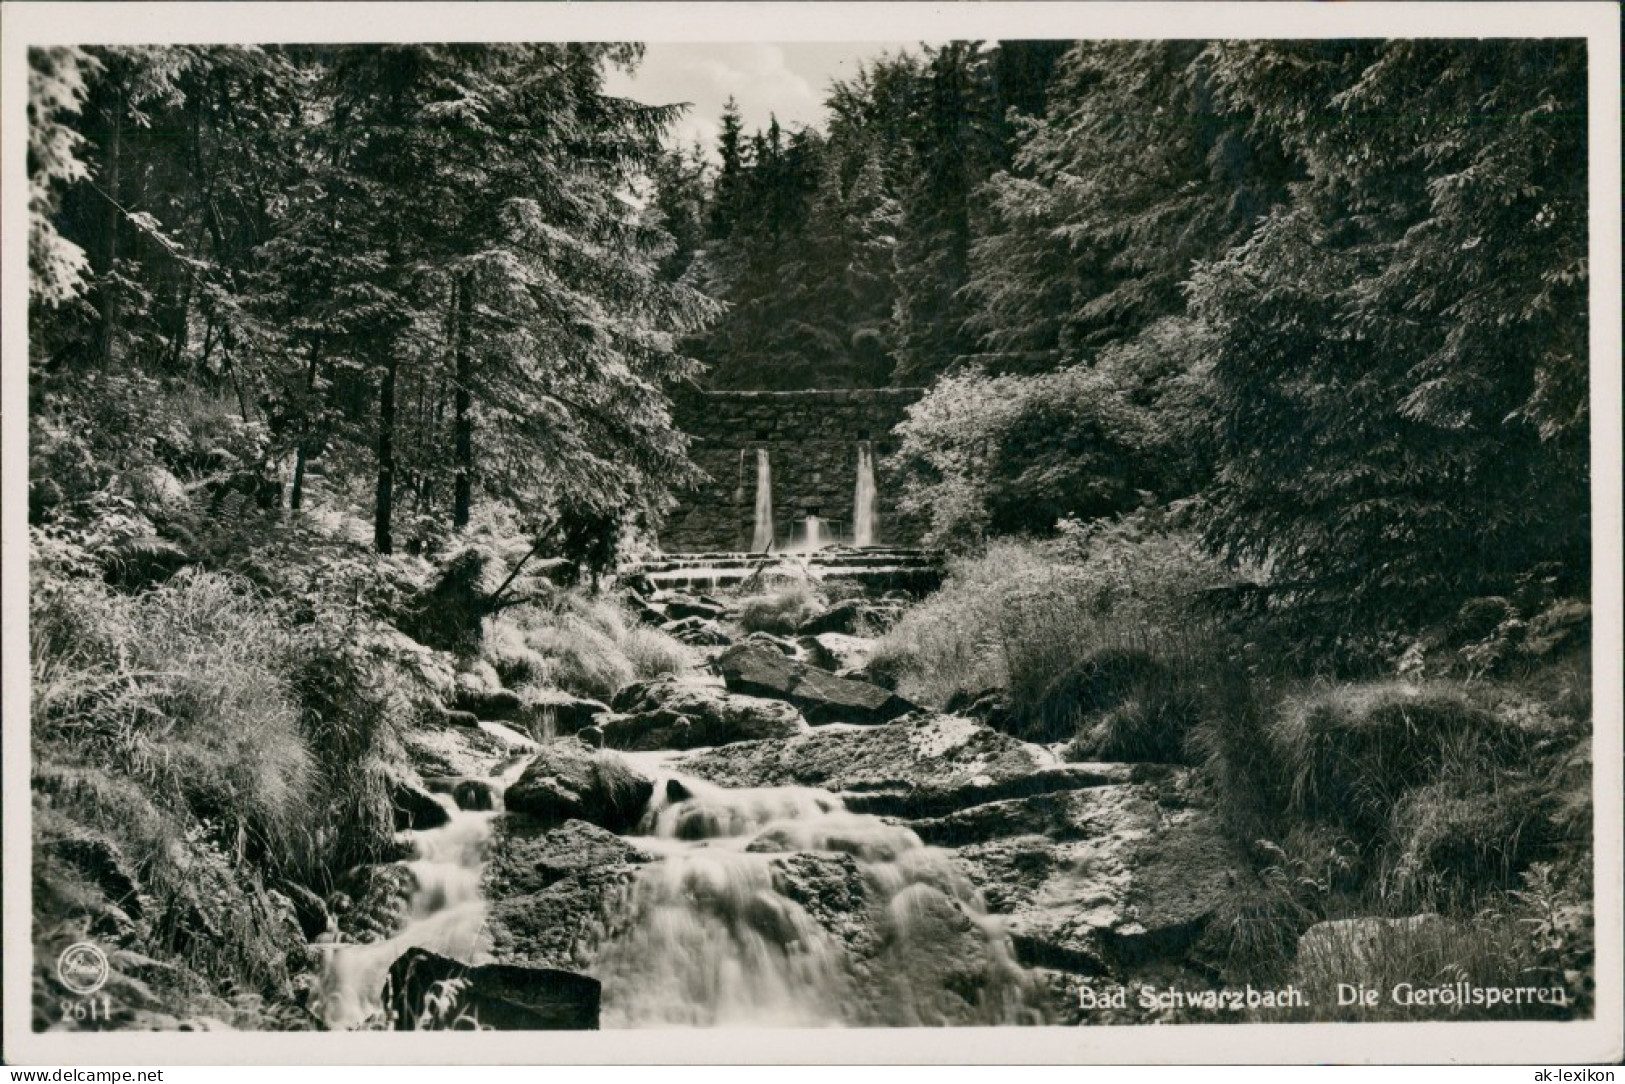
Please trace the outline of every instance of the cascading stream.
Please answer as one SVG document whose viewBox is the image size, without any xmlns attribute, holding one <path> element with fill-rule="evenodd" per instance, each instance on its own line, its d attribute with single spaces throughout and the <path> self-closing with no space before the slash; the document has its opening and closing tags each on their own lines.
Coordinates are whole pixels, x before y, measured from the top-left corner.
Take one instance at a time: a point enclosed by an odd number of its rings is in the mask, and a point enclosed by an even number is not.
<svg viewBox="0 0 1625 1084">
<path fill-rule="evenodd" d="M 752 550 L 759 553 L 766 552 L 773 542 L 772 479 L 769 451 L 764 447 L 757 447 L 756 452 L 756 464 L 757 470 Z"/>
<path fill-rule="evenodd" d="M 859 547 L 874 546 L 876 489 L 873 460 L 872 445 L 866 440 L 858 445 L 857 479 L 854 503 L 854 544 Z"/>
<path fill-rule="evenodd" d="M 390 966 L 407 949 L 417 947 L 470 964 L 489 962 L 482 883 L 484 864 L 496 820 L 501 814 L 503 791 L 517 779 L 529 759 L 521 755 L 490 781 L 493 809 L 476 811 L 460 809 L 448 794 L 434 796 L 447 811 L 448 822 L 437 828 L 400 834 L 412 847 L 413 858 L 405 864 L 413 880 L 406 923 L 393 937 L 373 943 L 320 945 L 327 953 L 321 988 L 319 1014 L 330 1029 L 345 1030 L 359 1026 L 383 1010 L 383 991 Z M 535 748 L 534 744 L 501 724 L 480 724 L 512 749 Z"/>
<path fill-rule="evenodd" d="M 665 771 L 636 842 L 661 858 L 638 871 L 610 940 L 591 969 L 604 984 L 604 1026 L 802 1026 L 1041 1023 L 1030 976 L 1014 962 L 1006 935 L 946 853 L 926 846 L 912 830 L 846 809 L 829 791 L 795 787 L 727 789 Z M 865 918 L 838 937 L 812 912 L 841 905 L 862 908 Z M 947 988 L 976 987 L 973 1003 Z M 667 798 L 667 780 L 676 780 L 678 800 Z M 810 880 L 799 882 L 791 872 L 805 866 Z"/>
<path fill-rule="evenodd" d="M 657 860 L 642 866 L 606 918 L 606 938 L 588 970 L 603 983 L 603 1026 L 907 1026 L 1044 1023 L 1034 977 L 1018 965 L 1000 921 L 986 913 L 979 894 L 944 851 L 926 846 L 911 829 L 853 811 L 829 791 L 806 787 L 725 788 L 675 772 L 670 752 L 622 754 L 657 784 L 633 842 Z M 318 1011 L 331 1029 L 350 1029 L 374 1021 L 384 1009 L 384 988 L 391 963 L 414 946 L 471 964 L 492 963 L 481 880 L 503 794 L 529 761 L 521 755 L 491 782 L 494 810 L 462 810 L 442 796 L 450 821 L 436 829 L 403 833 L 413 850 L 408 918 L 394 937 L 373 943 L 329 945 Z M 516 739 L 510 746 L 535 746 L 497 724 L 482 724 Z"/>
</svg>

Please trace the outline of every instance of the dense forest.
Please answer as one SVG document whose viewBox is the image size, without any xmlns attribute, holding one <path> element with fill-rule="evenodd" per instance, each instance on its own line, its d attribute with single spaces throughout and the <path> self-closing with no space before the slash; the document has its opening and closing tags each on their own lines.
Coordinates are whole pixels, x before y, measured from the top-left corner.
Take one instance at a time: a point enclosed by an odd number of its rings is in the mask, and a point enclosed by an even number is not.
<svg viewBox="0 0 1625 1084">
<path fill-rule="evenodd" d="M 422 797 L 409 735 L 459 713 L 472 672 L 527 706 L 545 693 L 610 701 L 630 683 L 695 665 L 693 627 L 645 628 L 621 572 L 658 550 L 661 521 L 696 475 L 670 405 L 676 389 L 921 388 L 885 469 L 949 570 L 943 590 L 888 617 L 864 675 L 933 711 L 956 711 L 1076 762 L 1166 762 L 1198 767 L 1262 880 L 1208 924 L 1207 964 L 1226 977 L 1272 973 L 1315 921 L 1357 915 L 1502 912 L 1441 952 L 1490 951 L 1563 974 L 1589 966 L 1590 522 L 1586 51 L 1578 41 L 959 42 L 876 58 L 827 90 L 825 127 L 748 131 L 730 103 L 715 148 L 671 145 L 679 110 L 606 95 L 605 70 L 639 64 L 635 44 L 45 48 L 29 53 L 29 496 L 37 983 L 49 990 L 51 950 L 90 934 L 122 946 L 123 998 L 162 1027 L 183 988 L 194 1012 L 292 1028 L 323 964 L 306 940 L 390 893 L 356 874 L 396 860 L 403 810 Z M 758 604 L 747 630 L 776 636 L 833 599 L 800 584 Z M 1507 941 L 1538 904 L 1546 918 L 1534 949 Z"/>
<path fill-rule="evenodd" d="M 933 541 L 954 546 L 1188 500 L 1209 541 L 1231 559 L 1269 565 L 1271 583 L 1327 610 L 1425 620 L 1544 565 L 1583 577 L 1588 563 L 1585 63 L 1577 45 L 1447 43 L 1100 43 L 1006 42 L 993 49 L 964 44 L 881 60 L 829 94 L 829 133 L 739 133 L 737 115 L 724 115 L 719 165 L 671 154 L 657 176 L 658 204 L 681 240 L 665 272 L 729 304 L 723 317 L 689 342 L 716 387 L 932 386 L 903 434 L 909 504 L 931 520 Z"/>
</svg>

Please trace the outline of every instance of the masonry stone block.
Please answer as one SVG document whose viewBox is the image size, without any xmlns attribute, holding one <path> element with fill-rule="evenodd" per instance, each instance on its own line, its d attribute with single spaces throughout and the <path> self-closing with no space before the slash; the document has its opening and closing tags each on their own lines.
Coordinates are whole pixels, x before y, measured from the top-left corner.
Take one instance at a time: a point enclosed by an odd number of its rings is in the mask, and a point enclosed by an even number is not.
<svg viewBox="0 0 1625 1084">
<path fill-rule="evenodd" d="M 749 549 L 753 537 L 758 448 L 767 448 L 771 467 L 775 541 L 780 548 L 802 535 L 806 514 L 813 512 L 843 539 L 852 535 L 860 445 L 870 444 L 876 471 L 878 544 L 917 545 L 921 526 L 902 515 L 896 505 L 896 484 L 885 460 L 897 448 L 893 430 L 923 393 L 922 388 L 779 392 L 705 392 L 685 388 L 673 397 L 675 422 L 691 439 L 690 456 L 707 477 L 701 484 L 679 495 L 679 507 L 668 517 L 659 539 L 667 553 Z"/>
</svg>

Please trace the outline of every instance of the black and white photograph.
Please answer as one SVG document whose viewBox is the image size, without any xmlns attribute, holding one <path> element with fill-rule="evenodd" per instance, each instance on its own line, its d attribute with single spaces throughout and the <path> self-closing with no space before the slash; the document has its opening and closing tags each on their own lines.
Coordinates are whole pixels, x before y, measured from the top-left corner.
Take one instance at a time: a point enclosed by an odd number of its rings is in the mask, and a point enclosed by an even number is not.
<svg viewBox="0 0 1625 1084">
<path fill-rule="evenodd" d="M 801 1060 L 842 1060 L 839 1043 L 950 1034 L 971 1062 L 1102 1040 L 1123 1060 L 1166 1059 L 1182 1033 L 1267 1061 L 1293 1036 L 1409 1034 L 1416 1058 L 1489 1056 L 1470 1025 L 1540 1024 L 1553 1050 L 1617 1058 L 1620 1003 L 1618 10 L 1609 4 L 1499 5 L 1512 29 L 1464 15 L 1430 33 L 1285 5 L 1229 5 L 1252 20 L 1129 18 L 1120 29 L 1087 3 L 965 24 L 906 4 L 808 29 L 810 4 L 686 24 L 581 11 L 561 30 L 534 4 L 505 31 L 467 5 L 338 5 L 333 25 L 307 6 L 280 32 L 235 27 L 226 4 L 180 35 L 110 10 L 55 24 L 9 3 L 6 52 L 5 640 L 6 1034 L 14 1055 L 50 1049 L 268 1051 L 218 1034 L 456 1032 L 460 1050 L 545 1062 L 584 1032 L 601 1060 L 634 1059 L 638 1032 L 697 1037 L 720 1059 L 731 1034 L 794 1032 Z"/>
</svg>

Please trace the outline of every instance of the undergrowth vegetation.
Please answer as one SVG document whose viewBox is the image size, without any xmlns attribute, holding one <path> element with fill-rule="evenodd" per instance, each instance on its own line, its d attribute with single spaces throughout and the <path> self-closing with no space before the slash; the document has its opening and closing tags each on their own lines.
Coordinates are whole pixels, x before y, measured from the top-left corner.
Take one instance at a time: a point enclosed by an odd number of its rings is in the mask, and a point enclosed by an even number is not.
<svg viewBox="0 0 1625 1084">
<path fill-rule="evenodd" d="M 237 574 L 187 567 L 150 590 L 132 593 L 71 571 L 93 558 L 63 539 L 37 538 L 30 600 L 33 762 L 36 824 L 36 900 L 44 945 L 93 933 L 115 944 L 173 957 L 196 971 L 226 980 L 237 994 L 286 998 L 299 971 L 310 966 L 292 897 L 325 891 L 346 868 L 388 852 L 393 825 L 386 770 L 399 756 L 396 727 L 408 718 L 413 694 L 361 637 L 344 647 L 333 642 L 336 630 L 300 626 L 288 602 L 274 599 Z"/>
<path fill-rule="evenodd" d="M 946 588 L 911 610 L 878 642 L 869 667 L 892 678 L 903 695 L 935 707 L 992 689 L 1006 690 L 1017 731 L 1023 736 L 1045 741 L 1068 740 L 1084 725 L 1103 726 L 1101 740 L 1134 743 L 1133 731 L 1155 729 L 1186 714 L 1213 638 L 1201 629 L 1214 623 L 1198 617 L 1200 595 L 1229 581 L 1227 575 L 1186 534 L 1161 531 L 1148 516 L 1108 525 L 1067 525 L 1058 539 L 1038 542 L 1003 540 L 991 543 L 982 555 L 951 560 Z M 1101 716 L 1130 703 L 1139 705 L 1114 724 Z"/>
<path fill-rule="evenodd" d="M 1296 981 L 1309 990 L 1320 1019 L 1338 1019 L 1335 983 L 1436 985 L 1453 981 L 1561 985 L 1574 992 L 1566 1005 L 1484 1010 L 1478 1016 L 1569 1016 L 1586 1011 L 1590 944 L 1590 669 L 1584 634 L 1550 636 L 1548 629 L 1581 629 L 1589 613 L 1566 599 L 1522 605 L 1535 619 L 1522 621 L 1502 599 L 1469 607 L 1451 626 L 1418 634 L 1376 661 L 1390 676 L 1337 680 L 1270 652 L 1281 626 L 1236 604 L 1234 580 L 1168 521 L 1140 513 L 1108 526 L 1065 526 L 1055 540 L 995 540 L 980 555 L 954 558 L 944 590 L 909 610 L 877 646 L 869 668 L 923 704 L 967 712 L 1026 740 L 1046 743 L 1069 759 L 1198 765 L 1216 816 L 1253 860 L 1218 904 L 1196 953 L 1225 982 Z M 1315 936 L 1321 950 L 1300 949 L 1300 939 L 1322 922 Z M 1372 1019 L 1418 1017 L 1390 1006 Z"/>
</svg>

